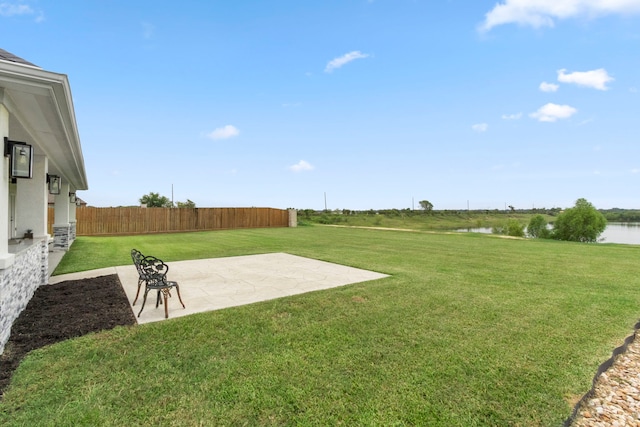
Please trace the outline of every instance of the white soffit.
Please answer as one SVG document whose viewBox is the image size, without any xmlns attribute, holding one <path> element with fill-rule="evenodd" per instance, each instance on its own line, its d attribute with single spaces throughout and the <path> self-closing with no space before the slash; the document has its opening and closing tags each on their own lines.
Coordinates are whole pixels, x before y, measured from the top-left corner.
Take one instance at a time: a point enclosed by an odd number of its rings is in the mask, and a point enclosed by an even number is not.
<svg viewBox="0 0 640 427">
<path fill-rule="evenodd" d="M 21 141 L 34 145 L 36 155 L 45 155 L 49 160 L 49 173 L 60 175 L 75 190 L 84 190 L 88 189 L 85 167 L 77 127 L 69 83 L 66 75 L 46 71 L 34 66 L 0 60 L 0 100 L 10 112 L 9 139 Z"/>
</svg>

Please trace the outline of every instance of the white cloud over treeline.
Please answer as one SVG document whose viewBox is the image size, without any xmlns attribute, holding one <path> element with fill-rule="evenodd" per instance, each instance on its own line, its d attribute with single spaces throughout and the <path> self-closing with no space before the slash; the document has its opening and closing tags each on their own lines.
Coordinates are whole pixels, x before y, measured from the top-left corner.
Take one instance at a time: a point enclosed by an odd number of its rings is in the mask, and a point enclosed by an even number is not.
<svg viewBox="0 0 640 427">
<path fill-rule="evenodd" d="M 348 63 L 353 61 L 357 59 L 362 59 L 366 58 L 370 56 L 369 54 L 365 54 L 359 51 L 352 51 L 341 56 L 333 59 L 326 64 L 325 71 L 327 73 L 331 73 L 336 69 L 340 68 Z"/>
<path fill-rule="evenodd" d="M 558 81 L 565 83 L 570 83 L 592 88 L 599 90 L 606 90 L 609 88 L 605 85 L 615 79 L 613 77 L 609 76 L 606 70 L 602 68 L 584 72 L 578 72 L 566 73 L 566 69 L 558 70 Z"/>
<path fill-rule="evenodd" d="M 535 28 L 546 27 L 553 27 L 556 21 L 576 17 L 596 18 L 602 16 L 613 14 L 626 15 L 640 13 L 640 0 L 506 0 L 497 4 L 485 16 L 485 20 L 479 27 L 479 31 L 488 31 L 497 26 L 505 24 L 516 24 Z"/>
<path fill-rule="evenodd" d="M 486 132 L 488 129 L 489 125 L 486 123 L 480 123 L 472 125 L 472 129 L 477 132 L 479 133 Z"/>
<path fill-rule="evenodd" d="M 560 105 L 552 103 L 548 103 L 543 106 L 539 108 L 536 112 L 530 114 L 529 116 L 542 122 L 554 122 L 560 119 L 564 119 L 568 118 L 577 113 L 577 109 L 568 105 Z"/>
<path fill-rule="evenodd" d="M 35 21 L 40 22 L 44 21 L 44 13 L 40 10 L 36 10 L 31 6 L 22 2 L 0 2 L 0 16 L 6 17 L 10 17 L 24 15 L 35 15 Z"/>
<path fill-rule="evenodd" d="M 553 83 L 543 82 L 539 85 L 539 89 L 544 92 L 555 92 L 558 90 L 559 86 L 559 85 Z"/>
<path fill-rule="evenodd" d="M 296 172 L 309 171 L 314 169 L 314 168 L 311 164 L 304 160 L 300 160 L 299 162 L 293 165 L 289 166 L 289 170 Z"/>
<path fill-rule="evenodd" d="M 519 113 L 505 114 L 501 115 L 502 119 L 507 120 L 517 120 L 521 118 L 522 117 L 522 113 L 520 111 Z"/>
<path fill-rule="evenodd" d="M 207 138 L 215 140 L 228 139 L 239 135 L 239 130 L 235 126 L 231 125 L 227 125 L 216 129 L 211 132 L 206 134 Z"/>
</svg>

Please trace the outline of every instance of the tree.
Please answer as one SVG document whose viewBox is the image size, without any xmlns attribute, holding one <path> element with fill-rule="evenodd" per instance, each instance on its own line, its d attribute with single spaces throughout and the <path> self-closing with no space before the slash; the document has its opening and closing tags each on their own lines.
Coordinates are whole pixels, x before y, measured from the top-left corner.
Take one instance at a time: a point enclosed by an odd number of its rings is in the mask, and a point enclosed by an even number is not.
<svg viewBox="0 0 640 427">
<path fill-rule="evenodd" d="M 555 222 L 552 237 L 557 240 L 584 242 L 595 242 L 606 227 L 607 222 L 604 216 L 590 203 L 585 198 L 581 198 L 576 201 L 574 208 L 570 208 L 559 214 Z"/>
<path fill-rule="evenodd" d="M 188 198 L 186 202 L 177 202 L 177 207 L 180 208 L 196 208 L 196 206 L 195 202 L 194 202 L 189 199 Z"/>
<path fill-rule="evenodd" d="M 421 200 L 423 201 L 419 201 L 419 203 L 422 209 L 423 209 L 427 212 L 431 212 L 433 208 L 433 204 L 427 200 Z"/>
<path fill-rule="evenodd" d="M 550 232 L 547 226 L 547 222 L 543 215 L 538 214 L 532 217 L 527 227 L 527 232 L 531 238 L 549 238 Z"/>
<path fill-rule="evenodd" d="M 152 192 L 143 196 L 139 200 L 139 202 L 146 205 L 148 207 L 172 207 L 173 205 L 171 201 L 167 197 L 158 195 L 160 194 Z"/>
</svg>

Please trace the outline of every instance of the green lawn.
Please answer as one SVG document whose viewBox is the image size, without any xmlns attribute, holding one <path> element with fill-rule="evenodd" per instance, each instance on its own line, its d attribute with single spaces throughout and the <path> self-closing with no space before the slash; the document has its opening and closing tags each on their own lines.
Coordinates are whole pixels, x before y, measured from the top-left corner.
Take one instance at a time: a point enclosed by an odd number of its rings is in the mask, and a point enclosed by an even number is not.
<svg viewBox="0 0 640 427">
<path fill-rule="evenodd" d="M 129 252 L 132 247 L 169 261 L 273 252 L 285 252 L 391 274 L 390 278 L 249 305 L 90 335 L 35 351 L 23 361 L 0 405 L 0 425 L 306 425 L 559 426 L 571 411 L 573 403 L 588 390 L 598 365 L 630 334 L 640 312 L 639 246 L 582 244 L 543 240 L 504 239 L 489 235 L 424 233 L 311 226 L 288 229 L 245 230 L 110 238 L 78 238 L 56 273 L 130 263 Z"/>
</svg>

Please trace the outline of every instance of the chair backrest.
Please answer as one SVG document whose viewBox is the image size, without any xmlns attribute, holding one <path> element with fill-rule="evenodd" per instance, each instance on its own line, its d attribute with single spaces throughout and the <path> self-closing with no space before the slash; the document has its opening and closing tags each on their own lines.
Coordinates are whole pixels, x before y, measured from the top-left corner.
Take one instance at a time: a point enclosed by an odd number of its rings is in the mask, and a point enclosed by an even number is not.
<svg viewBox="0 0 640 427">
<path fill-rule="evenodd" d="M 159 259 L 155 257 L 151 256 L 145 256 L 141 262 L 141 266 L 143 273 L 148 280 L 161 281 L 165 281 L 169 268 L 169 266 Z"/>
<path fill-rule="evenodd" d="M 139 273 L 141 274 L 143 273 L 142 266 L 142 262 L 145 257 L 141 252 L 135 249 L 131 249 L 131 256 L 134 264 Z"/>
</svg>

